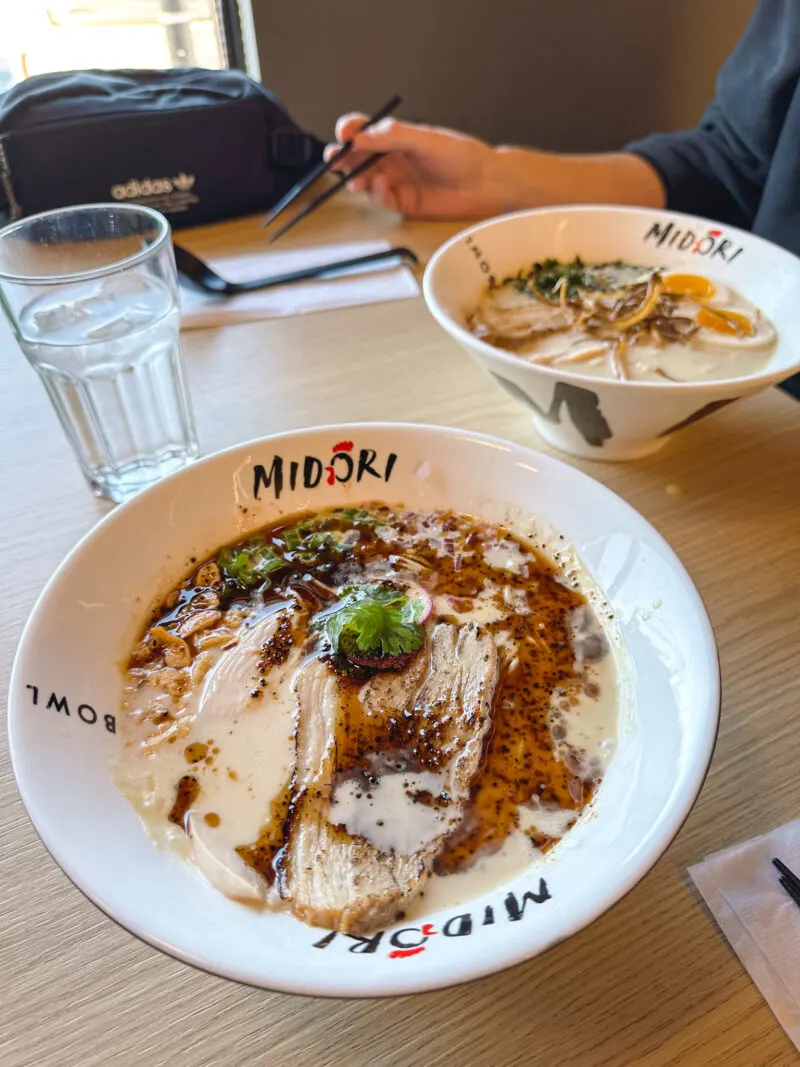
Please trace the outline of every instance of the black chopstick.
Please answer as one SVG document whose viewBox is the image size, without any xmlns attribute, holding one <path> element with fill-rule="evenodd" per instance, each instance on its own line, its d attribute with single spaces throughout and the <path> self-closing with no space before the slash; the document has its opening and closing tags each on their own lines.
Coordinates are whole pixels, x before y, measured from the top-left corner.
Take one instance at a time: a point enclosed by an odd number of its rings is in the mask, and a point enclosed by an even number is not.
<svg viewBox="0 0 800 1067">
<path fill-rule="evenodd" d="M 342 175 L 335 185 L 328 188 L 298 213 L 289 220 L 269 237 L 267 243 L 271 244 L 340 191 L 348 182 L 364 173 L 378 162 L 383 157 L 384 153 L 376 153 L 371 155 L 348 174 Z"/>
<path fill-rule="evenodd" d="M 800 878 L 785 864 L 779 858 L 773 858 L 772 862 L 781 875 L 779 883 L 795 903 L 800 907 Z"/>
<path fill-rule="evenodd" d="M 780 884 L 795 903 L 800 907 L 800 892 L 789 879 L 785 877 L 781 877 L 779 880 Z"/>
<path fill-rule="evenodd" d="M 266 226 L 271 222 L 281 213 L 298 197 L 323 175 L 334 168 L 353 148 L 353 140 L 348 140 L 342 144 L 341 148 L 327 161 L 322 161 L 289 190 L 270 211 L 262 222 L 262 227 Z M 397 109 L 402 102 L 400 96 L 394 96 L 365 121 L 361 129 L 368 129 Z"/>
</svg>

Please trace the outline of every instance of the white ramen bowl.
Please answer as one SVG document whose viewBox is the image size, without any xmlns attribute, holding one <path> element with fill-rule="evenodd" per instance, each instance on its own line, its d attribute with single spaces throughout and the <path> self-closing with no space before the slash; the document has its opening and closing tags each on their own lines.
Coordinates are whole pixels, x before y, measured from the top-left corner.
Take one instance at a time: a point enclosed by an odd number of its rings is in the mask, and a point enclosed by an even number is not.
<svg viewBox="0 0 800 1067">
<path fill-rule="evenodd" d="M 270 437 L 220 452 L 161 482 L 109 514 L 72 551 L 45 588 L 24 631 L 13 670 L 9 704 L 10 749 L 18 785 L 31 819 L 47 848 L 73 882 L 107 914 L 152 945 L 189 963 L 238 981 L 297 993 L 346 996 L 403 994 L 463 982 L 533 957 L 592 922 L 631 889 L 656 862 L 686 819 L 705 777 L 716 737 L 719 699 L 718 663 L 713 633 L 697 591 L 672 549 L 642 517 L 608 489 L 568 465 L 507 442 L 459 430 L 401 424 L 362 424 L 304 430 Z M 474 899 L 407 921 L 365 940 L 308 927 L 288 914 L 252 910 L 221 895 L 181 858 L 152 844 L 133 808 L 114 785 L 109 768 L 120 742 L 116 728 L 123 692 L 121 669 L 145 621 L 146 610 L 188 572 L 190 562 L 286 513 L 372 500 L 435 508 L 448 507 L 501 522 L 520 512 L 535 519 L 539 531 L 562 534 L 610 603 L 628 664 L 618 750 L 589 810 L 560 844 L 518 876 Z M 383 473 L 390 452 L 397 456 L 388 481 L 370 475 L 291 488 L 291 463 L 313 455 L 344 479 L 348 464 L 331 456 L 341 442 L 372 451 L 374 468 Z M 254 499 L 255 467 L 271 470 L 277 455 L 283 460 L 284 482 L 278 499 L 275 480 Z"/>
<path fill-rule="evenodd" d="M 625 460 L 645 456 L 659 449 L 673 433 L 737 399 L 751 395 L 800 371 L 800 258 L 752 234 L 703 219 L 666 211 L 604 206 L 580 206 L 532 210 L 496 218 L 464 230 L 442 246 L 429 262 L 422 287 L 428 307 L 438 322 L 484 370 L 532 410 L 535 429 L 547 443 L 567 454 L 599 460 Z M 587 263 L 621 260 L 629 263 L 703 275 L 733 287 L 765 313 L 777 329 L 778 342 L 764 370 L 745 377 L 694 383 L 623 381 L 603 379 L 580 372 L 579 368 L 536 365 L 474 337 L 466 327 L 467 317 L 476 308 L 491 276 L 500 280 L 549 257 L 568 261 L 578 255 Z"/>
</svg>

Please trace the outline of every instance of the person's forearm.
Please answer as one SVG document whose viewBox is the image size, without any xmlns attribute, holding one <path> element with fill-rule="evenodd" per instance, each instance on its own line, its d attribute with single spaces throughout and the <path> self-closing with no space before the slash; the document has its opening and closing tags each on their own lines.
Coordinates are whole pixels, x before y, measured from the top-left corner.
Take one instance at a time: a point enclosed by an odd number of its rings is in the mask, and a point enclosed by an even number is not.
<svg viewBox="0 0 800 1067">
<path fill-rule="evenodd" d="M 604 203 L 664 208 L 665 192 L 658 174 L 652 166 L 640 157 L 627 153 L 580 155 L 554 154 L 503 146 L 494 149 L 491 167 L 491 181 L 496 184 L 500 210 L 507 211 L 569 203 Z"/>
</svg>

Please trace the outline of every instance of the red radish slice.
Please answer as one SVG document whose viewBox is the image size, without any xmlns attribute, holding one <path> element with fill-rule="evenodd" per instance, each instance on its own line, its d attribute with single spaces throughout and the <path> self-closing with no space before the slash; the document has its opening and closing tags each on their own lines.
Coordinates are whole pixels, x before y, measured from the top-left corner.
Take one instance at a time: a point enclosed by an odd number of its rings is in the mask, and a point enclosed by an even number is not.
<svg viewBox="0 0 800 1067">
<path fill-rule="evenodd" d="M 402 583 L 405 587 L 405 593 L 410 599 L 422 601 L 424 605 L 422 613 L 417 622 L 421 624 L 425 622 L 430 615 L 433 607 L 433 600 L 430 594 L 420 585 L 412 579 L 402 576 Z"/>
</svg>

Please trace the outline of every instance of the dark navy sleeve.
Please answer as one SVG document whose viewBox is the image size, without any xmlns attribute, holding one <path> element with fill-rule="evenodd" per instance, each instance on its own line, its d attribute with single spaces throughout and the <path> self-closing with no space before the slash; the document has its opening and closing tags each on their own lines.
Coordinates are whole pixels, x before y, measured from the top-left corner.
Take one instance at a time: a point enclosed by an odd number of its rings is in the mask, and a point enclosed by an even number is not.
<svg viewBox="0 0 800 1067">
<path fill-rule="evenodd" d="M 758 209 L 770 164 L 800 77 L 800 2 L 796 0 L 760 0 L 737 46 L 718 74 L 715 96 L 696 129 L 655 134 L 627 145 L 626 150 L 647 160 L 659 174 L 666 189 L 667 208 L 702 215 L 747 229 L 751 227 Z"/>
</svg>

